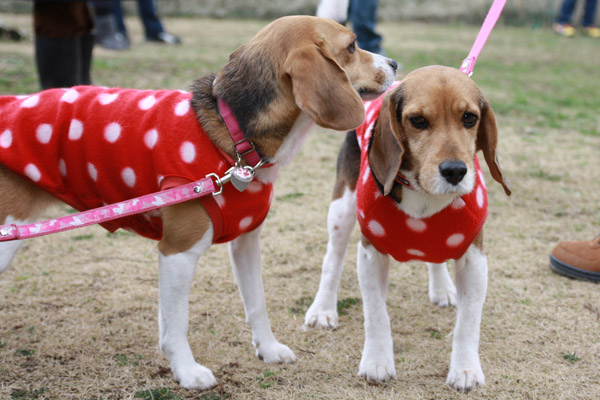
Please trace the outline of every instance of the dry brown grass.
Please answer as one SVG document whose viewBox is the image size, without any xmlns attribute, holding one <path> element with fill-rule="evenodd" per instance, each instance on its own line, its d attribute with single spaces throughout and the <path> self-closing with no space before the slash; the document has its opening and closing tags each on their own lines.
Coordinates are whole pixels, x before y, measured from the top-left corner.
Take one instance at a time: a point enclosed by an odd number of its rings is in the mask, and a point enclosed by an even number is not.
<svg viewBox="0 0 600 400">
<path fill-rule="evenodd" d="M 201 259 L 192 290 L 189 340 L 198 361 L 213 371 L 222 386 L 206 393 L 182 390 L 173 380 L 166 361 L 157 348 L 157 258 L 153 242 L 128 234 L 109 235 L 97 226 L 27 241 L 9 269 L 0 278 L 0 399 L 130 399 L 143 390 L 164 389 L 160 399 L 455 399 L 467 397 L 445 387 L 456 310 L 438 309 L 427 301 L 427 270 L 421 263 L 393 264 L 388 302 L 395 344 L 397 380 L 375 387 L 356 377 L 363 339 L 361 305 L 348 307 L 337 331 L 303 330 L 302 300 L 316 293 L 327 237 L 325 224 L 338 147 L 344 135 L 315 128 L 298 159 L 280 175 L 274 204 L 262 236 L 263 274 L 270 317 L 276 337 L 295 351 L 299 361 L 294 365 L 265 365 L 255 357 L 242 305 L 232 275 L 225 246 L 215 246 Z M 514 191 L 510 200 L 488 176 L 491 215 L 486 226 L 485 244 L 490 266 L 489 289 L 482 322 L 481 355 L 487 386 L 468 395 L 472 399 L 596 399 L 600 388 L 600 293 L 598 285 L 563 278 L 548 271 L 548 253 L 559 239 L 589 239 L 600 227 L 600 144 L 597 94 L 600 90 L 598 44 L 582 38 L 567 42 L 546 32 L 507 28 L 495 31 L 478 64 L 475 78 L 499 113 L 501 163 Z M 94 76 L 97 84 L 146 88 L 187 88 L 191 80 L 224 64 L 228 54 L 252 35 L 265 22 L 247 21 L 172 19 L 165 23 L 185 39 L 178 49 L 141 44 L 138 21 L 129 20 L 135 46 L 125 54 L 97 50 Z M 403 63 L 406 70 L 431 63 L 458 65 L 474 39 L 477 28 L 385 23 L 381 25 L 389 54 Z M 36 90 L 31 43 L 10 44 L 0 42 L 0 92 Z M 355 271 L 355 231 L 340 289 L 339 299 L 360 298 Z M 29 17 L 0 15 L 7 23 L 29 26 Z M 46 217 L 66 212 L 60 208 Z"/>
</svg>

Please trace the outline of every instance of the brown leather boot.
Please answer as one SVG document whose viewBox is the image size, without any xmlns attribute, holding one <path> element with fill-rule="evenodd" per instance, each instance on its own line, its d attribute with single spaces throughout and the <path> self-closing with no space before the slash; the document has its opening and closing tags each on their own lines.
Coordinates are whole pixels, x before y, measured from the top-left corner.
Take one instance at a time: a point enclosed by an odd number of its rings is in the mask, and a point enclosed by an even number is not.
<svg viewBox="0 0 600 400">
<path fill-rule="evenodd" d="M 566 241 L 557 243 L 550 256 L 550 268 L 554 271 L 558 273 L 575 279 L 586 280 L 594 282 L 600 282 L 600 234 L 590 241 L 568 242 Z"/>
</svg>

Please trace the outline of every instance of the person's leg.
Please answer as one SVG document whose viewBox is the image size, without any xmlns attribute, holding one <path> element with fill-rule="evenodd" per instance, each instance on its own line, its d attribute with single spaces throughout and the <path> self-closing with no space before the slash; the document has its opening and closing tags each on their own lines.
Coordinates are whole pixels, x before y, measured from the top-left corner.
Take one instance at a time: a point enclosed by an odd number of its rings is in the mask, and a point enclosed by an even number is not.
<svg viewBox="0 0 600 400">
<path fill-rule="evenodd" d="M 597 0 L 586 0 L 584 8 L 584 10 L 582 22 L 582 26 L 586 28 L 593 26 L 596 14 L 597 4 Z"/>
<path fill-rule="evenodd" d="M 114 4 L 114 14 L 116 19 L 118 31 L 122 33 L 126 38 L 128 38 L 128 34 L 126 26 L 124 22 L 124 16 L 122 8 L 121 1 L 115 1 Z"/>
<path fill-rule="evenodd" d="M 561 6 L 556 22 L 559 24 L 570 24 L 573 12 L 576 4 L 576 0 L 564 0 Z"/>
<path fill-rule="evenodd" d="M 357 36 L 357 40 L 360 48 L 375 53 L 382 53 L 381 45 L 382 37 L 375 30 L 377 9 L 378 5 L 378 0 L 350 0 L 349 20 L 351 21 L 353 29 Z"/>
<path fill-rule="evenodd" d="M 91 84 L 90 72 L 93 43 L 93 36 L 91 32 L 93 24 L 89 10 L 86 3 L 42 2 L 36 1 L 34 5 L 35 51 L 35 60 L 41 88 L 45 89 L 59 87 L 68 87 L 81 84 Z"/>
<path fill-rule="evenodd" d="M 142 21 L 144 27 L 145 33 L 146 38 L 156 38 L 160 33 L 164 31 L 162 24 L 156 12 L 154 0 L 138 0 L 138 7 L 139 15 Z"/>
</svg>

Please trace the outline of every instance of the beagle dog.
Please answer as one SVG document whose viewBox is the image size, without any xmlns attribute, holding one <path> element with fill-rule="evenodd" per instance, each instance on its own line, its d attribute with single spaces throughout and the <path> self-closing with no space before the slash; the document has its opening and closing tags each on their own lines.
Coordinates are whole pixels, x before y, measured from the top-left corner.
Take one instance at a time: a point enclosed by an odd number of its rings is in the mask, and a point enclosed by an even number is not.
<svg viewBox="0 0 600 400">
<path fill-rule="evenodd" d="M 290 363 L 296 360 L 294 353 L 274 337 L 267 314 L 260 269 L 259 237 L 270 203 L 279 168 L 291 162 L 314 124 L 337 130 L 353 129 L 363 121 L 365 114 L 362 99 L 373 99 L 385 92 L 394 81 L 397 64 L 393 60 L 356 48 L 354 34 L 339 24 L 329 20 L 307 16 L 283 17 L 266 26 L 247 43 L 231 54 L 228 62 L 218 74 L 210 74 L 194 82 L 191 94 L 178 91 L 144 91 L 86 87 L 48 90 L 31 96 L 0 96 L 0 220 L 5 224 L 30 222 L 58 198 L 81 210 L 141 195 L 200 178 L 211 172 L 224 174 L 239 157 L 224 121 L 219 104 L 227 104 L 244 135 L 267 165 L 257 169 L 255 178 L 243 192 L 225 183 L 222 194 L 163 208 L 160 213 L 119 220 L 120 225 L 159 240 L 159 325 L 160 347 L 168 359 L 175 378 L 183 387 L 205 389 L 218 384 L 212 372 L 195 361 L 187 339 L 189 290 L 199 257 L 215 242 L 228 242 L 230 256 L 258 357 L 267 363 Z M 22 242 L 0 242 L 0 272 L 6 270 Z M 120 226 L 108 225 L 112 231 Z"/>
<path fill-rule="evenodd" d="M 489 167 L 492 177 L 502 185 L 507 195 L 511 193 L 496 159 L 497 129 L 494 113 L 473 81 L 456 69 L 439 66 L 430 66 L 414 71 L 379 99 L 366 103 L 366 121 L 355 131 L 349 132 L 339 154 L 337 168 L 337 177 L 328 216 L 329 241 L 322 267 L 322 278 L 314 301 L 305 316 L 305 325 L 313 327 L 337 328 L 338 322 L 336 305 L 343 260 L 354 223 L 358 219 L 361 230 L 361 239 L 358 248 L 357 270 L 363 301 L 365 324 L 365 342 L 358 374 L 370 382 L 384 382 L 396 376 L 390 320 L 386 310 L 386 299 L 390 256 L 399 261 L 419 260 L 427 262 L 429 270 L 429 296 L 431 301 L 440 306 L 457 305 L 458 311 L 447 383 L 458 390 L 466 392 L 485 383 L 478 354 L 480 322 L 487 285 L 487 261 L 483 251 L 483 226 L 487 213 L 486 188 L 475 152 L 481 150 Z M 456 289 L 449 275 L 445 260 L 456 259 Z"/>
</svg>

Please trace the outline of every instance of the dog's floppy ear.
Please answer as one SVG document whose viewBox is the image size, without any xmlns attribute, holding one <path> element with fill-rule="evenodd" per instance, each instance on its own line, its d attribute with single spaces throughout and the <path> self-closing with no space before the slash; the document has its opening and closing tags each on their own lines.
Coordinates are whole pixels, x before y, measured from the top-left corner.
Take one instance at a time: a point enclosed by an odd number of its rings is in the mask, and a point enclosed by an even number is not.
<svg viewBox="0 0 600 400">
<path fill-rule="evenodd" d="M 298 107 L 305 112 L 320 126 L 336 130 L 350 130 L 355 128 L 363 122 L 365 115 L 363 103 L 355 89 L 351 85 L 348 75 L 334 59 L 330 56 L 326 50 L 314 44 L 293 50 L 284 62 L 284 71 L 291 77 L 293 94 Z"/>
<path fill-rule="evenodd" d="M 477 134 L 476 149 L 482 151 L 493 179 L 502 185 L 506 194 L 510 197 L 511 190 L 504 178 L 499 164 L 496 152 L 497 140 L 497 127 L 494 113 L 485 99 L 480 96 L 479 103 L 480 103 L 481 119 Z"/>
<path fill-rule="evenodd" d="M 381 112 L 377 126 L 373 133 L 373 136 L 369 153 L 369 164 L 372 171 L 376 178 L 383 186 L 384 195 L 389 194 L 392 188 L 402 162 L 404 150 L 401 140 L 402 135 L 401 133 L 402 127 L 398 120 L 402 115 L 403 93 L 401 87 L 389 93 L 384 100 L 382 105 Z"/>
</svg>

